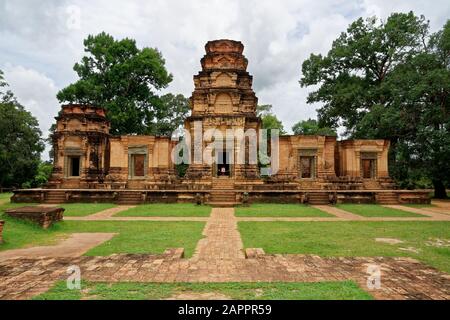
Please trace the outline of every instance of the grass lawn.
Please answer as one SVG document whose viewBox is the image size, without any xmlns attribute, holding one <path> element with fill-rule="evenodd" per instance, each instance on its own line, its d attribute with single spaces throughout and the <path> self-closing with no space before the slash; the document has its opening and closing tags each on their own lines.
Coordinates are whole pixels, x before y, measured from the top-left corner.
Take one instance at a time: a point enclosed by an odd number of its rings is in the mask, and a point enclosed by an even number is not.
<svg viewBox="0 0 450 320">
<path fill-rule="evenodd" d="M 181 217 L 205 217 L 209 216 L 211 211 L 211 207 L 206 205 L 198 205 L 190 203 L 172 203 L 168 204 L 147 204 L 139 205 L 133 208 L 118 213 L 116 216 L 120 216 L 124 217 L 129 216 L 158 216 Z"/>
<path fill-rule="evenodd" d="M 249 207 L 241 206 L 235 208 L 235 215 L 243 217 L 335 217 L 316 208 L 307 205 L 301 204 L 251 204 Z"/>
<path fill-rule="evenodd" d="M 0 214 L 3 214 L 5 210 L 15 208 L 27 206 L 34 206 L 38 204 L 36 203 L 11 203 L 9 201 L 2 203 L 1 201 L 0 204 Z"/>
<path fill-rule="evenodd" d="M 25 205 L 23 204 L 8 204 L 6 205 L 0 205 L 0 220 L 4 220 L 5 224 L 2 232 L 3 238 L 3 242 L 0 246 L 0 251 L 25 247 L 33 246 L 38 244 L 43 245 L 53 244 L 64 235 L 60 234 L 57 234 L 50 229 L 45 230 L 36 224 L 28 221 L 21 221 L 7 216 L 2 212 L 6 209 Z"/>
<path fill-rule="evenodd" d="M 62 204 L 57 206 L 65 209 L 64 216 L 85 216 L 89 215 L 108 209 L 118 206 L 116 204 L 108 203 L 71 203 L 67 204 Z"/>
<path fill-rule="evenodd" d="M 415 258 L 446 272 L 450 273 L 450 247 L 434 245 L 435 239 L 450 240 L 450 222 L 427 221 L 419 222 L 374 222 L 356 221 L 342 222 L 337 222 L 239 222 L 238 226 L 246 248 L 262 248 L 268 253 L 290 253 L 313 254 L 324 256 L 403 256 Z M 394 245 L 375 241 L 375 238 L 395 238 L 404 242 Z M 400 250 L 400 248 L 412 248 L 419 249 L 418 253 Z"/>
<path fill-rule="evenodd" d="M 339 204 L 335 207 L 361 216 L 368 217 L 426 217 L 426 216 L 414 213 L 396 209 L 384 207 L 380 205 L 372 204 Z"/>
<path fill-rule="evenodd" d="M 9 199 L 12 197 L 13 193 L 0 193 L 0 204 L 2 203 L 9 202 Z"/>
<path fill-rule="evenodd" d="M 45 245 L 53 243 L 71 233 L 84 232 L 109 232 L 118 234 L 110 240 L 88 251 L 85 255 L 109 255 L 115 253 L 162 253 L 169 248 L 184 247 L 186 256 L 191 256 L 198 241 L 202 238 L 203 222 L 164 222 L 142 221 L 68 221 L 60 222 L 45 230 L 31 223 L 8 217 L 3 215 L 0 218 L 6 221 L 3 232 L 4 243 L 0 245 L 0 251 L 28 246 Z"/>
<path fill-rule="evenodd" d="M 39 300 L 77 300 L 81 299 L 110 300 L 147 300 L 166 299 L 181 294 L 190 294 L 213 293 L 224 295 L 233 299 L 252 300 L 256 299 L 271 300 L 328 300 L 332 299 L 341 300 L 367 300 L 372 299 L 371 295 L 359 288 L 357 284 L 351 281 L 333 282 L 299 283 L 180 283 L 117 283 L 82 282 L 81 290 L 68 290 L 64 281 L 60 281 L 47 292 L 33 298 Z"/>
</svg>

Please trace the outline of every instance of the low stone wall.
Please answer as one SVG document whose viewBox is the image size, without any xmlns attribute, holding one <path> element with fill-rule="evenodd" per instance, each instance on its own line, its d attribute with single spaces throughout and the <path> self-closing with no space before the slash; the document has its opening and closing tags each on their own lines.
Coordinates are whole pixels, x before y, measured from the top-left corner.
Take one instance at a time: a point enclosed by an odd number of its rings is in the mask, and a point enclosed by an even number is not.
<svg viewBox="0 0 450 320">
<path fill-rule="evenodd" d="M 428 191 L 415 191 L 417 192 L 411 191 L 413 192 L 398 192 L 398 199 L 401 204 L 429 204 L 431 203 L 431 199 Z"/>
<path fill-rule="evenodd" d="M 5 222 L 2 220 L 0 220 L 0 244 L 3 243 L 3 237 L 2 235 L 3 229 Z"/>
<path fill-rule="evenodd" d="M 49 194 L 59 192 L 63 194 L 59 202 L 52 203 L 77 202 L 111 202 L 125 204 L 128 198 L 133 204 L 146 203 L 195 203 L 198 199 L 203 203 L 208 203 L 211 194 L 211 190 L 131 190 L 127 189 L 119 190 L 59 189 L 29 189 L 14 191 L 13 202 L 46 202 Z M 324 197 L 321 204 L 344 203 L 369 203 L 392 204 L 381 201 L 389 194 L 390 200 L 400 204 L 426 204 L 430 203 L 430 199 L 426 191 L 394 190 L 278 190 L 274 189 L 256 190 L 245 190 L 235 190 L 237 202 L 241 202 L 244 198 L 244 194 L 247 194 L 248 203 L 308 203 L 308 199 L 314 197 L 310 195 L 328 193 L 330 197 Z"/>
<path fill-rule="evenodd" d="M 290 193 L 260 192 L 254 191 L 252 192 L 248 192 L 248 203 L 302 203 L 302 195 L 297 192 Z M 243 193 L 241 193 L 238 199 L 243 199 Z"/>
<path fill-rule="evenodd" d="M 18 191 L 14 191 L 14 195 L 11 198 L 11 202 L 16 203 L 39 203 L 44 202 L 45 196 L 45 192 L 37 191 L 26 192 Z"/>
<path fill-rule="evenodd" d="M 46 229 L 52 225 L 55 222 L 63 220 L 63 213 L 66 209 L 54 207 L 43 207 L 35 206 L 37 207 L 28 206 L 24 207 L 6 210 L 5 213 L 9 216 L 20 219 L 31 221 L 39 225 L 43 228 Z"/>
</svg>

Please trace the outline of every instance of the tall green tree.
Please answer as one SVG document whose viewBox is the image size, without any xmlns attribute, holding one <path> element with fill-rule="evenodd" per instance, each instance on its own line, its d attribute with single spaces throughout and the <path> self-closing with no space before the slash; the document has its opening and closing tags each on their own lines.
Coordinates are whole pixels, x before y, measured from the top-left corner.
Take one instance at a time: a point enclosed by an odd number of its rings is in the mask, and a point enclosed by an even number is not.
<svg viewBox="0 0 450 320">
<path fill-rule="evenodd" d="M 74 65 L 74 70 L 79 76 L 79 80 L 58 92 L 57 97 L 61 103 L 84 103 L 102 106 L 108 110 L 108 117 L 111 122 L 111 134 L 145 134 L 152 133 L 154 123 L 160 114 L 158 108 L 161 104 L 161 100 L 155 92 L 166 87 L 172 81 L 172 75 L 165 69 L 165 62 L 160 52 L 153 48 L 137 48 L 135 40 L 129 39 L 116 40 L 110 35 L 103 32 L 94 36 L 90 34 L 84 42 L 86 55 L 79 62 Z"/>
<path fill-rule="evenodd" d="M 37 119 L 20 104 L 11 91 L 5 89 L 7 84 L 4 80 L 2 72 L 0 70 L 0 175 L 0 187 L 20 187 L 24 184 L 33 180 L 37 173 L 40 162 L 40 155 L 44 148 Z"/>
<path fill-rule="evenodd" d="M 399 181 L 424 175 L 434 182 L 436 196 L 444 197 L 445 174 L 449 149 L 447 140 L 448 134 L 448 92 L 449 84 L 447 78 L 449 64 L 446 60 L 448 29 L 448 23 L 442 32 L 429 36 L 428 23 L 423 16 L 418 17 L 411 13 L 393 13 L 385 22 L 374 18 L 357 20 L 335 41 L 326 56 L 312 54 L 302 65 L 303 75 L 300 82 L 302 86 L 317 86 L 317 90 L 313 91 L 308 97 L 308 103 L 322 103 L 322 107 L 318 110 L 320 125 L 335 127 L 342 125 L 346 128 L 346 134 L 353 138 L 385 138 L 391 140 L 390 167 L 391 175 Z"/>
<path fill-rule="evenodd" d="M 450 185 L 450 19 L 445 25 L 442 30 L 434 34 L 427 40 L 425 50 L 411 57 L 403 64 L 397 66 L 387 81 L 390 93 L 394 98 L 394 104 L 397 120 L 392 124 L 398 124 L 404 134 L 400 141 L 403 147 L 396 152 L 408 165 L 410 175 L 421 172 L 431 180 L 435 189 L 435 198 L 446 198 L 445 187 Z"/>
<path fill-rule="evenodd" d="M 302 120 L 296 123 L 292 128 L 293 133 L 296 135 L 318 135 L 333 136 L 337 136 L 337 134 L 335 130 L 329 127 L 320 127 L 318 121 L 314 119 L 309 119 L 307 120 Z"/>
<path fill-rule="evenodd" d="M 272 105 L 258 105 L 256 111 L 257 116 L 261 117 L 262 125 L 262 129 L 278 129 L 280 135 L 286 134 L 286 132 L 283 125 L 281 120 L 279 120 L 272 110 Z"/>
<path fill-rule="evenodd" d="M 364 19 L 360 18 L 354 22 L 334 41 L 330 50 L 326 56 L 311 54 L 310 58 L 304 61 L 302 65 L 302 77 L 300 81 L 302 86 L 319 86 L 308 95 L 307 103 L 319 103 L 323 104 L 318 110 L 319 121 L 322 126 L 336 127 L 342 124 L 347 130 L 347 134 L 354 136 L 368 136 L 366 132 L 359 130 L 358 126 L 366 115 L 379 108 L 389 108 L 392 104 L 394 97 L 386 92 L 385 82 L 396 66 L 403 63 L 412 55 L 423 50 L 423 40 L 428 32 L 428 24 L 423 16 L 418 17 L 411 13 L 394 13 L 385 21 L 381 21 L 375 18 Z M 389 128 L 379 127 L 378 123 L 374 123 L 369 134 L 375 136 L 395 135 Z"/>
<path fill-rule="evenodd" d="M 186 117 L 190 111 L 189 103 L 189 99 L 180 94 L 175 95 L 170 93 L 160 96 L 160 100 L 155 109 L 155 116 L 151 124 L 148 129 L 149 134 L 164 136 L 170 136 L 174 132 L 182 127 Z"/>
</svg>

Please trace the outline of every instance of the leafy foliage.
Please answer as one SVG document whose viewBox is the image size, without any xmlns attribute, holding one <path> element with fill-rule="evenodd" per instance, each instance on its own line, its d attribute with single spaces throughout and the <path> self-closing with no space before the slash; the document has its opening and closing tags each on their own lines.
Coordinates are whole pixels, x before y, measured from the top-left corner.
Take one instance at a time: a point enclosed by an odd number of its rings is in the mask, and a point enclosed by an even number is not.
<svg viewBox="0 0 450 320">
<path fill-rule="evenodd" d="M 18 102 L 11 91 L 0 90 L 0 130 L 1 134 L 0 143 L 0 187 L 20 187 L 22 184 L 33 180 L 38 170 L 40 159 L 40 154 L 44 149 L 44 145 L 41 139 L 41 133 L 37 119 Z M 0 89 L 4 88 L 8 85 L 4 80 L 2 72 L 0 70 Z"/>
<path fill-rule="evenodd" d="M 160 101 L 158 101 L 155 109 L 156 115 L 152 123 L 148 129 L 148 134 L 164 136 L 169 136 L 178 129 L 182 127 L 185 119 L 190 110 L 189 103 L 189 99 L 180 94 L 176 95 L 169 93 L 160 97 Z"/>
<path fill-rule="evenodd" d="M 80 62 L 74 65 L 74 70 L 78 75 L 80 79 L 58 92 L 57 97 L 60 102 L 77 103 L 83 103 L 104 106 L 108 111 L 108 116 L 111 123 L 111 134 L 167 134 L 167 131 L 180 124 L 180 120 L 187 112 L 186 106 L 188 102 L 181 96 L 168 95 L 161 97 L 157 96 L 155 92 L 166 87 L 172 80 L 172 75 L 165 69 L 165 62 L 160 52 L 153 48 L 138 49 L 135 41 L 131 39 L 116 40 L 110 35 L 103 32 L 95 36 L 91 35 L 84 41 L 85 51 L 89 54 L 83 57 Z"/>
<path fill-rule="evenodd" d="M 423 181 L 427 179 L 434 184 L 436 197 L 446 197 L 445 188 L 450 182 L 450 121 L 449 104 L 450 82 L 450 21 L 438 33 L 429 35 L 428 24 L 423 16 L 418 17 L 411 13 L 394 13 L 385 21 L 378 21 L 375 17 L 367 20 L 358 19 L 334 41 L 331 49 L 326 56 L 312 54 L 302 65 L 303 75 L 300 82 L 302 86 L 319 86 L 308 97 L 308 103 L 322 102 L 323 106 L 318 111 L 320 125 L 335 128 L 342 124 L 346 129 L 346 134 L 353 138 L 383 138 L 391 140 L 390 169 L 391 175 L 402 185 L 417 186 L 412 180 Z"/>
<path fill-rule="evenodd" d="M 272 105 L 258 105 L 256 110 L 257 116 L 261 117 L 262 123 L 262 129 L 278 129 L 281 135 L 286 134 L 286 132 L 282 123 L 276 116 L 272 111 Z"/>
<path fill-rule="evenodd" d="M 313 119 L 307 119 L 309 120 L 304 120 L 300 121 L 293 126 L 292 129 L 295 135 L 318 135 L 333 136 L 337 136 L 337 134 L 335 130 L 329 127 L 320 127 L 317 120 Z"/>
<path fill-rule="evenodd" d="M 53 168 L 53 166 L 51 162 L 46 162 L 40 161 L 40 162 L 38 166 L 36 174 L 33 179 L 22 183 L 22 188 L 40 187 L 47 183 L 47 182 L 51 175 Z"/>
</svg>

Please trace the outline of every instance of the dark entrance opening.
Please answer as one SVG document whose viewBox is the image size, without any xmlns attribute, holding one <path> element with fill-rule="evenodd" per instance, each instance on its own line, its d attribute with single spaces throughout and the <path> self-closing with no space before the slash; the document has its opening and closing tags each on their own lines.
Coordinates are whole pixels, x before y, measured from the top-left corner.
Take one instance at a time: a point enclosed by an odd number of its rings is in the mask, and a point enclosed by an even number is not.
<svg viewBox="0 0 450 320">
<path fill-rule="evenodd" d="M 314 170 L 314 157 L 310 156 L 301 156 L 300 158 L 300 162 L 301 178 L 307 178 L 305 179 L 313 178 Z"/>
<path fill-rule="evenodd" d="M 70 175 L 74 177 L 80 176 L 80 157 L 71 157 L 70 160 Z"/>
<path fill-rule="evenodd" d="M 362 168 L 363 178 L 366 179 L 371 179 L 375 178 L 375 171 L 376 165 L 375 160 L 371 159 L 363 159 L 362 162 Z"/>
<path fill-rule="evenodd" d="M 145 176 L 145 155 L 143 154 L 135 154 L 134 156 L 133 154 L 134 166 L 134 176 L 138 177 L 142 177 Z"/>
<path fill-rule="evenodd" d="M 217 176 L 230 176 L 230 165 L 229 152 L 223 151 L 219 151 L 217 155 Z"/>
</svg>

